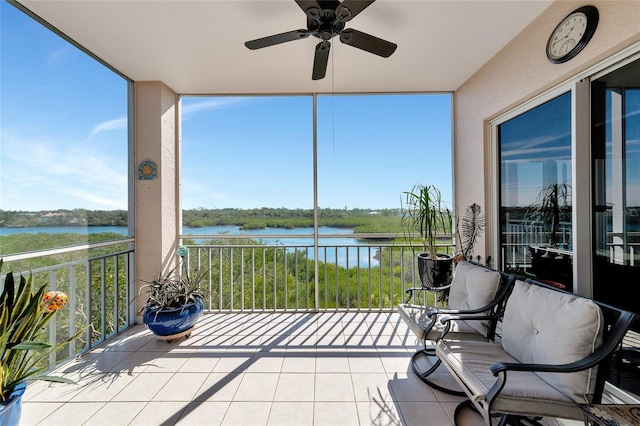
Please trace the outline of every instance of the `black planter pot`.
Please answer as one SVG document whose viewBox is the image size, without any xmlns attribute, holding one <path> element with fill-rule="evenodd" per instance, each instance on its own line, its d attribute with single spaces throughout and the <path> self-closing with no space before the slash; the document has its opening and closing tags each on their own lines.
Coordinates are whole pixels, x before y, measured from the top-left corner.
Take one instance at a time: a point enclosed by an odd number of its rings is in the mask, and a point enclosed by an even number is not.
<svg viewBox="0 0 640 426">
<path fill-rule="evenodd" d="M 437 259 L 431 259 L 428 253 L 422 253 L 417 255 L 418 261 L 418 266 L 419 274 L 423 287 L 439 287 L 447 285 L 451 282 L 453 257 L 445 254 L 437 254 Z"/>
</svg>

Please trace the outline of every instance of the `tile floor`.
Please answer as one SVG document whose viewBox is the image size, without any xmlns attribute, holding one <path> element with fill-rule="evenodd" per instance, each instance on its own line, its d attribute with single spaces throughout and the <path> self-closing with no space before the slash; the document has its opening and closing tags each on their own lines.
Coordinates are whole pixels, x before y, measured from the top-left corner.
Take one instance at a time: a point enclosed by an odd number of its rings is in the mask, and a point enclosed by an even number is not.
<svg viewBox="0 0 640 426">
<path fill-rule="evenodd" d="M 416 347 L 416 339 L 396 313 L 335 313 L 303 314 L 275 313 L 271 314 L 209 314 L 202 317 L 192 335 L 170 342 L 158 340 L 143 326 L 135 326 L 91 352 L 59 369 L 56 373 L 77 381 L 78 385 L 36 382 L 29 385 L 24 397 L 21 425 L 147 425 L 419 425 L 450 426 L 456 405 L 463 399 L 433 390 L 418 380 L 409 367 L 409 360 Z M 440 376 L 442 380 L 452 380 L 444 369 Z"/>
</svg>

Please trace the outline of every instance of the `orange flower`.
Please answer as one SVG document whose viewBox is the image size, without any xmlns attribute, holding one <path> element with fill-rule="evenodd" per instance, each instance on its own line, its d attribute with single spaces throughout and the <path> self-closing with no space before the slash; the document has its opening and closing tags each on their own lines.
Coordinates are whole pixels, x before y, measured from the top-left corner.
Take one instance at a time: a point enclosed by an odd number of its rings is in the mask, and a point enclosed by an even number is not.
<svg viewBox="0 0 640 426">
<path fill-rule="evenodd" d="M 68 296 L 64 293 L 59 291 L 50 291 L 45 294 L 43 302 L 41 304 L 41 308 L 49 303 L 44 313 L 50 313 L 57 310 L 62 308 L 67 304 L 69 300 Z"/>
</svg>

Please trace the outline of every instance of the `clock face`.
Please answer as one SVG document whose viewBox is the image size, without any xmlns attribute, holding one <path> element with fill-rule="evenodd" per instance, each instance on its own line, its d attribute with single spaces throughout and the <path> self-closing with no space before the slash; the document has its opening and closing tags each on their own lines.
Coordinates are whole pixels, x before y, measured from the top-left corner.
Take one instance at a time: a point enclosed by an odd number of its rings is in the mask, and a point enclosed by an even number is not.
<svg viewBox="0 0 640 426">
<path fill-rule="evenodd" d="M 583 13 L 573 13 L 566 18 L 556 29 L 552 34 L 550 38 L 550 42 L 548 46 L 548 53 L 550 58 L 560 58 L 564 56 L 577 46 L 580 40 L 584 37 L 587 26 L 587 16 Z"/>
<path fill-rule="evenodd" d="M 594 34 L 598 21 L 598 13 L 596 8 L 591 6 L 587 6 L 574 11 L 561 21 L 551 34 L 547 43 L 546 53 L 549 60 L 554 63 L 560 63 L 565 62 L 577 55 L 586 45 Z"/>
</svg>

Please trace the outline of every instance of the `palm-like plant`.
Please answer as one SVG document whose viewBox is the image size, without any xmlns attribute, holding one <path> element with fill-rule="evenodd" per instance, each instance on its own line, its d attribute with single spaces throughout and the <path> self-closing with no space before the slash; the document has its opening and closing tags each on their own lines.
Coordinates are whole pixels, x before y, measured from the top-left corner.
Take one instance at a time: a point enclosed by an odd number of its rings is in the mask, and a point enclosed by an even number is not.
<svg viewBox="0 0 640 426">
<path fill-rule="evenodd" d="M 475 246 L 479 238 L 481 238 L 484 232 L 485 226 L 485 217 L 480 205 L 473 203 L 466 208 L 460 223 L 457 229 L 462 251 L 461 254 L 463 259 L 468 260 L 472 260 Z"/>
<path fill-rule="evenodd" d="M 427 185 L 417 184 L 409 191 L 403 193 L 405 197 L 405 202 L 402 208 L 402 220 L 403 228 L 407 234 L 418 233 L 422 240 L 424 248 L 428 251 L 430 258 L 435 259 L 437 255 L 437 239 L 438 233 L 446 233 L 451 232 L 452 227 L 453 215 L 452 211 L 447 204 L 442 198 L 440 190 L 435 185 Z"/>
<path fill-rule="evenodd" d="M 18 384 L 30 380 L 43 380 L 55 382 L 75 383 L 65 378 L 45 374 L 49 367 L 46 361 L 50 354 L 81 335 L 85 330 L 78 331 L 75 335 L 53 347 L 48 343 L 44 343 L 47 333 L 45 327 L 49 322 L 64 305 L 66 296 L 56 292 L 46 292 L 46 284 L 36 289 L 31 273 L 27 279 L 21 275 L 17 287 L 12 271 L 5 276 L 3 292 L 0 297 L 0 354 L 0 402 L 6 401 Z M 4 262 L 0 258 L 0 271 Z"/>
<path fill-rule="evenodd" d="M 146 293 L 148 298 L 142 307 L 140 313 L 147 310 L 159 311 L 163 309 L 184 308 L 188 303 L 197 301 L 196 299 L 204 299 L 206 292 L 202 285 L 206 281 L 207 271 L 197 271 L 190 272 L 187 267 L 182 274 L 178 272 L 181 266 L 180 264 L 164 276 L 160 275 L 155 280 L 148 282 L 140 288 L 140 294 Z"/>
<path fill-rule="evenodd" d="M 535 201 L 528 207 L 525 218 L 532 224 L 540 223 L 548 227 L 549 231 L 549 244 L 553 246 L 556 244 L 556 236 L 558 228 L 562 218 L 570 209 L 571 188 L 569 184 L 565 183 L 553 183 L 544 187 L 539 193 Z"/>
</svg>

